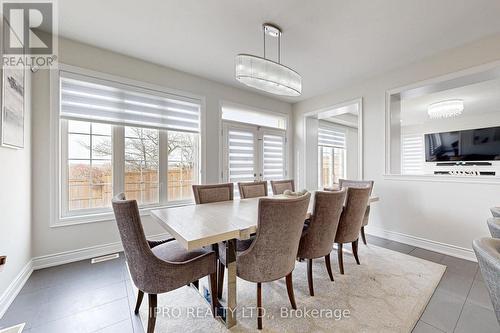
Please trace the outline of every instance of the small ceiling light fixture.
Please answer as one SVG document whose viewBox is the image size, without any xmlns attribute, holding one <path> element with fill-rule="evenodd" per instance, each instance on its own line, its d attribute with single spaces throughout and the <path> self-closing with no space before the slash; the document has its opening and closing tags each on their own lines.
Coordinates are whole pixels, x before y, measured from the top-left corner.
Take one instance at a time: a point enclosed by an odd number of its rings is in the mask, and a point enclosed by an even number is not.
<svg viewBox="0 0 500 333">
<path fill-rule="evenodd" d="M 263 25 L 264 39 L 264 57 L 262 57 L 246 54 L 238 54 L 235 59 L 235 75 L 236 79 L 245 85 L 277 95 L 290 96 L 300 96 L 302 88 L 302 79 L 300 74 L 288 67 L 281 64 L 281 52 L 280 48 L 282 31 L 279 27 L 273 24 L 267 23 Z M 270 60 L 266 58 L 266 35 L 277 39 L 278 44 L 277 51 L 278 49 L 277 62 Z"/>
<path fill-rule="evenodd" d="M 459 99 L 454 99 L 452 100 L 448 100 L 435 103 L 428 105 L 428 114 L 432 119 L 445 118 L 455 117 L 456 116 L 461 115 L 464 109 L 464 101 Z"/>
</svg>

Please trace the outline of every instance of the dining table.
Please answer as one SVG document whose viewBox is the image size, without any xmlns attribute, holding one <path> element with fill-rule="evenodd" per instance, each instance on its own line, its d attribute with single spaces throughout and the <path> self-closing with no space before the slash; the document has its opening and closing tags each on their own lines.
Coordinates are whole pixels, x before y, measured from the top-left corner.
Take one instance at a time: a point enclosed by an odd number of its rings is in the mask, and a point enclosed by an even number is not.
<svg viewBox="0 0 500 333">
<path fill-rule="evenodd" d="M 241 199 L 196 205 L 192 204 L 182 206 L 162 208 L 151 211 L 151 216 L 173 237 L 177 240 L 182 247 L 188 251 L 211 246 L 220 242 L 225 242 L 227 277 L 226 281 L 227 295 L 225 303 L 219 317 L 223 320 L 227 328 L 236 325 L 237 291 L 236 262 L 236 239 L 247 239 L 257 231 L 259 201 L 262 197 Z M 304 218 L 307 219 L 313 213 L 314 201 L 314 190 L 312 194 L 307 213 Z M 379 197 L 372 195 L 369 200 L 369 204 L 379 201 Z M 284 194 L 266 197 L 269 198 L 285 198 Z"/>
</svg>

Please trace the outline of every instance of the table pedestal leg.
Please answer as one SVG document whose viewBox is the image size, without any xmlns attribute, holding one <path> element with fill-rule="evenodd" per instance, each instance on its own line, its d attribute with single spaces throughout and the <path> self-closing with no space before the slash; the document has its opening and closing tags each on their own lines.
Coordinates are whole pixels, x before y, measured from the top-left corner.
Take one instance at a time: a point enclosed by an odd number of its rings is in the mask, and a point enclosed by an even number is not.
<svg viewBox="0 0 500 333">
<path fill-rule="evenodd" d="M 237 324 L 236 317 L 237 296 L 236 267 L 236 239 L 231 240 L 227 241 L 226 250 L 227 280 L 227 299 L 226 316 L 225 320 L 227 329 Z"/>
</svg>

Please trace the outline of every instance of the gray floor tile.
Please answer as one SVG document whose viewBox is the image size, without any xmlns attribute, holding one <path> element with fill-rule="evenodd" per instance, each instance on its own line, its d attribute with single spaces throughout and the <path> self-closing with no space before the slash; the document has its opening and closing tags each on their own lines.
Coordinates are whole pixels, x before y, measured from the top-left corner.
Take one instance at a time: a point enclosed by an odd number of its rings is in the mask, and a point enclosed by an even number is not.
<svg viewBox="0 0 500 333">
<path fill-rule="evenodd" d="M 493 311 L 493 307 L 490 296 L 486 287 L 485 283 L 480 279 L 474 279 L 472 286 L 467 299 L 467 302 L 480 306 Z"/>
<path fill-rule="evenodd" d="M 412 332 L 413 333 L 442 333 L 444 332 L 422 321 L 418 321 L 417 325 L 415 327 Z"/>
<path fill-rule="evenodd" d="M 104 328 L 94 332 L 99 333 L 134 333 L 130 320 L 126 320 L 121 322 L 120 322 Z"/>
<path fill-rule="evenodd" d="M 49 295 L 47 289 L 39 289 L 39 290 L 27 293 L 19 294 L 4 315 L 0 320 L 0 328 L 10 327 L 11 326 L 22 323 L 26 323 L 25 328 L 27 329 L 31 328 L 44 304 L 48 301 Z"/>
<path fill-rule="evenodd" d="M 473 277 L 468 275 L 453 271 L 447 269 L 444 274 L 436 290 L 441 290 L 460 298 L 464 302 L 468 295 L 473 283 L 474 279 Z"/>
<path fill-rule="evenodd" d="M 366 235 L 368 245 L 372 244 L 377 246 L 381 246 L 382 247 L 389 242 L 388 240 L 378 237 L 370 235 Z"/>
<path fill-rule="evenodd" d="M 452 332 L 458 320 L 464 303 L 463 299 L 443 290 L 436 290 L 420 319 L 426 323 L 445 332 Z"/>
<path fill-rule="evenodd" d="M 391 250 L 403 253 L 408 254 L 415 249 L 415 247 L 405 244 L 397 242 L 391 241 L 386 243 L 382 246 L 384 247 Z"/>
<path fill-rule="evenodd" d="M 446 265 L 448 271 L 452 271 L 460 274 L 466 276 L 470 276 L 475 277 L 476 273 L 478 269 L 478 264 L 474 262 L 458 258 L 445 255 L 441 261 L 441 264 Z"/>
<path fill-rule="evenodd" d="M 477 333 L 500 333 L 500 327 L 495 316 L 494 312 L 484 308 L 467 302 L 464 306 L 462 313 L 455 329 L 455 333 L 468 333 L 472 332 Z"/>
<path fill-rule="evenodd" d="M 416 248 L 408 254 L 413 255 L 411 256 L 417 257 L 430 261 L 437 263 L 440 263 L 444 256 L 444 255 L 439 253 L 420 248 Z"/>
</svg>

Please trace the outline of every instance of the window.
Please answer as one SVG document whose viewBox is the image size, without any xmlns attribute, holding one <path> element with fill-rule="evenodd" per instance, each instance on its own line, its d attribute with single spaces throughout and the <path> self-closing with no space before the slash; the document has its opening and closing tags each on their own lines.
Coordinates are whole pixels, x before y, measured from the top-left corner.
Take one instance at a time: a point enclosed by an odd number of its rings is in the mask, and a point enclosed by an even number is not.
<svg viewBox="0 0 500 333">
<path fill-rule="evenodd" d="M 264 127 L 286 130 L 287 126 L 287 119 L 285 115 L 280 114 L 236 104 L 228 102 L 223 102 L 222 107 L 222 118 L 223 120 L 256 125 Z"/>
<path fill-rule="evenodd" d="M 407 134 L 402 136 L 401 143 L 401 164 L 402 174 L 424 174 L 424 138 L 422 134 Z"/>
<path fill-rule="evenodd" d="M 174 202 L 192 201 L 191 185 L 199 182 L 200 166 L 200 114 L 201 104 L 198 100 L 165 93 L 64 71 L 60 71 L 59 83 L 60 89 L 59 100 L 60 104 L 59 117 L 60 129 L 61 173 L 59 217 L 64 219 L 111 212 L 111 199 L 116 193 L 124 192 L 128 199 L 135 199 L 141 207 L 155 207 Z"/>
<path fill-rule="evenodd" d="M 318 183 L 320 188 L 332 186 L 334 183 L 338 183 L 340 178 L 346 178 L 346 134 L 344 130 L 335 127 L 320 123 L 318 130 Z"/>
</svg>

